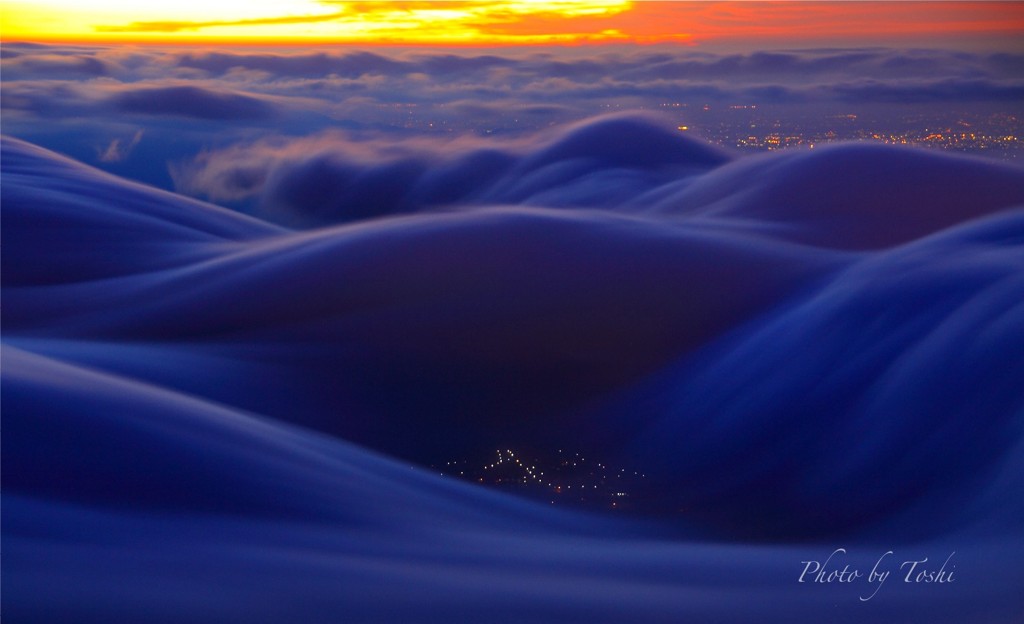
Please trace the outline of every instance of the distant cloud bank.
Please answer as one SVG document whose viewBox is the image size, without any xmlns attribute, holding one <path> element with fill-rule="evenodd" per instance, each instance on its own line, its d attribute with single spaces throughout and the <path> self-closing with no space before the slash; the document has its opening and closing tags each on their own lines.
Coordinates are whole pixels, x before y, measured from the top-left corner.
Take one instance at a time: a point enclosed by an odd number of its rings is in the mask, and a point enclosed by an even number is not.
<svg viewBox="0 0 1024 624">
<path fill-rule="evenodd" d="M 3 130 L 128 177 L 254 209 L 257 196 L 266 205 L 289 204 L 295 182 L 318 171 L 353 179 L 360 195 L 390 207 L 411 200 L 405 191 L 384 191 L 375 173 L 351 165 L 383 139 L 408 153 L 379 154 L 374 161 L 397 186 L 423 189 L 424 161 L 438 144 L 460 143 L 455 152 L 480 151 L 481 176 L 455 195 L 477 191 L 517 158 L 509 142 L 543 143 L 551 138 L 551 129 L 614 112 L 664 113 L 664 128 L 685 127 L 702 136 L 725 126 L 740 139 L 754 133 L 762 140 L 776 120 L 824 127 L 842 115 L 872 111 L 877 128 L 931 127 L 921 116 L 962 111 L 981 118 L 998 112 L 1010 119 L 1024 99 L 1024 54 L 877 48 L 762 51 L 739 54 L 709 53 L 683 48 L 586 48 L 556 54 L 552 49 L 441 52 L 424 49 L 381 51 L 242 50 L 8 44 L 3 47 Z M 772 110 L 748 121 L 730 113 L 731 108 Z M 285 144 L 310 151 L 301 159 L 282 157 Z M 1015 128 L 996 127 L 1001 136 L 1015 136 Z M 957 131 L 981 132 L 968 124 Z M 449 197 L 450 190 L 427 197 Z M 230 154 L 230 165 L 218 160 Z"/>
</svg>

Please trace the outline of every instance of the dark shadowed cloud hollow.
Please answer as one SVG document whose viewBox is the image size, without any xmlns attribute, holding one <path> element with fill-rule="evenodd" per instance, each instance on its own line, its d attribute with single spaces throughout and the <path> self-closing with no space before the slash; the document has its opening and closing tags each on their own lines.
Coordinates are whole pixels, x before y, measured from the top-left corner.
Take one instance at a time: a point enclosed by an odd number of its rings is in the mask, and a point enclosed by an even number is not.
<svg viewBox="0 0 1024 624">
<path fill-rule="evenodd" d="M 1024 481 L 1024 170 L 996 161 L 879 145 L 847 144 L 738 158 L 647 116 L 613 114 L 554 128 L 538 139 L 396 138 L 380 131 L 237 137 L 173 162 L 178 188 L 213 201 L 243 202 L 251 216 L 109 175 L 19 139 L 3 139 L 3 615 L 12 621 L 321 622 L 469 622 L 864 621 L 1009 622 L 1023 611 Z M 635 494 L 636 517 L 566 509 L 443 477 L 428 465 L 512 445 L 542 453 L 568 447 L 648 475 Z M 82 96 L 88 105 L 156 118 L 168 110 L 205 120 L 287 118 L 289 102 L 197 87 L 150 87 Z M 869 583 L 799 583 L 804 561 L 824 559 L 839 547 L 841 564 L 867 571 L 889 549 L 894 561 L 951 559 L 958 574 L 950 584 L 906 583 L 897 571 L 870 601 Z M 445 66 L 455 60 L 192 55 L 178 61 L 191 72 L 288 71 L 336 63 L 332 81 L 396 71 L 391 63 Z M 739 71 L 833 71 L 823 61 L 752 57 L 732 61 Z M 95 72 L 96 67 L 49 61 L 17 71 Z M 463 71 L 511 71 L 504 60 L 486 59 Z M 41 86 L 4 88 L 12 106 Z M 869 52 L 841 61 L 902 65 Z"/>
</svg>

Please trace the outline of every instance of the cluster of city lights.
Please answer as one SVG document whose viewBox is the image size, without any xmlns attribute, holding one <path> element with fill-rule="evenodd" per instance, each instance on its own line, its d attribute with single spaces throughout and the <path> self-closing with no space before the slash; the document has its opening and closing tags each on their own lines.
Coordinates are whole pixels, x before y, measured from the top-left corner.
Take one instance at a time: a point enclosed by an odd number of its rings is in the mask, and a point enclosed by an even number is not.
<svg viewBox="0 0 1024 624">
<path fill-rule="evenodd" d="M 628 489 L 647 477 L 643 473 L 620 468 L 616 470 L 601 462 L 589 461 L 581 453 L 569 453 L 559 449 L 556 457 L 545 460 L 536 458 L 528 459 L 521 453 L 506 448 L 495 450 L 485 462 L 477 463 L 466 460 L 454 460 L 446 462 L 441 473 L 480 484 L 508 489 L 519 493 L 548 499 L 552 505 L 561 502 L 615 508 L 620 508 L 630 495 Z"/>
</svg>

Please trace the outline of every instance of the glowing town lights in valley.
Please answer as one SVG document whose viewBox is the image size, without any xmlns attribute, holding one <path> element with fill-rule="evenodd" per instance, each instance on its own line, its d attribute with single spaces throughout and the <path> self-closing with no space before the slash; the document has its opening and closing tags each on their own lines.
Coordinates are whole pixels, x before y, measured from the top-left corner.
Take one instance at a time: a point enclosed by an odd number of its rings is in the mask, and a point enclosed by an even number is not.
<svg viewBox="0 0 1024 624">
<path fill-rule="evenodd" d="M 560 450 L 556 461 L 527 457 L 510 449 L 495 450 L 493 462 L 481 464 L 478 472 L 472 471 L 470 461 L 448 461 L 445 466 L 468 466 L 466 471 L 449 472 L 474 483 L 509 488 L 518 493 L 529 495 L 542 495 L 551 503 L 562 502 L 619 509 L 623 506 L 615 502 L 629 495 L 622 488 L 637 484 L 646 476 L 635 470 L 630 477 L 625 469 L 613 470 L 601 462 L 590 462 L 581 453 L 567 454 Z"/>
</svg>

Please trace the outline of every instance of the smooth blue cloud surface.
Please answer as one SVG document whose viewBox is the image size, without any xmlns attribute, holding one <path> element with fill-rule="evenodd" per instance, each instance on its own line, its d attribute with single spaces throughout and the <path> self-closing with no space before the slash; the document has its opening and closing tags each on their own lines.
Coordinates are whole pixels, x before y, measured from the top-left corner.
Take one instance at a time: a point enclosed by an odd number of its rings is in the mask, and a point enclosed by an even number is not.
<svg viewBox="0 0 1024 624">
<path fill-rule="evenodd" d="M 551 131 L 541 139 L 399 139 L 346 133 L 230 141 L 184 163 L 174 175 L 197 194 L 254 202 L 256 217 L 123 180 L 17 139 L 3 140 L 3 610 L 12 621 L 373 622 L 510 621 L 548 622 L 773 621 L 1009 621 L 1022 610 L 1024 445 L 1024 170 L 992 160 L 860 144 L 734 157 L 645 116 L 611 114 Z M 565 510 L 441 476 L 427 466 L 480 450 L 514 446 L 546 451 L 569 447 L 647 474 L 633 517 Z M 869 584 L 798 583 L 804 561 L 822 559 L 841 546 L 843 561 L 866 572 L 889 549 L 898 560 L 955 558 L 957 581 L 945 585 L 905 583 L 898 573 L 868 602 Z M 191 71 L 230 72 L 239 59 L 208 56 L 180 59 Z M 436 72 L 467 60 L 440 58 L 375 61 L 373 73 L 396 71 L 394 64 L 434 62 Z M 246 71 L 277 72 L 284 60 L 253 55 Z M 790 60 L 759 58 L 740 61 L 792 70 Z M 508 69 L 502 59 L 483 59 L 472 71 Z M 287 61 L 295 65 L 335 63 L 327 56 Z M 81 70 L 78 64 L 51 63 L 54 71 Z"/>
</svg>

